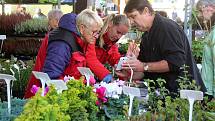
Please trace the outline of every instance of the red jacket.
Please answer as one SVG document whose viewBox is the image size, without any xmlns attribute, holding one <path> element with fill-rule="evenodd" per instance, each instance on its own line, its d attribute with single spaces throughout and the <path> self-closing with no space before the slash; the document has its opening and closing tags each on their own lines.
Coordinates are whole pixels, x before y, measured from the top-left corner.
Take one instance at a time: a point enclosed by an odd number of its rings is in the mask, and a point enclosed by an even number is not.
<svg viewBox="0 0 215 121">
<path fill-rule="evenodd" d="M 63 74 L 58 78 L 63 79 L 65 75 L 73 76 L 74 78 L 78 79 L 82 76 L 81 75 L 77 69 L 77 67 L 85 67 L 86 65 L 86 60 L 84 54 L 78 51 L 74 52 L 72 52 L 72 55 L 69 64 L 65 69 Z M 42 71 L 43 66 L 46 58 L 46 52 L 48 45 L 48 36 L 47 34 L 42 42 L 40 49 L 39 49 L 35 65 L 33 70 L 36 71 Z M 38 85 L 36 86 L 41 87 L 41 85 L 40 81 L 35 78 L 33 74 L 31 74 L 29 82 L 27 86 L 24 98 L 29 98 L 35 95 L 32 92 L 31 94 L 31 89 L 33 85 Z M 77 36 L 75 36 L 77 42 L 82 48 L 86 48 L 84 42 Z"/>
<path fill-rule="evenodd" d="M 108 38 L 107 34 L 106 33 L 103 37 L 107 47 L 106 49 L 95 46 L 95 44 L 90 44 L 88 45 L 84 44 L 83 40 L 76 36 L 76 40 L 81 47 L 84 51 L 84 53 L 78 52 L 73 52 L 70 61 L 69 66 L 64 70 L 64 74 L 60 77 L 62 80 L 65 75 L 74 76 L 74 78 L 79 79 L 81 75 L 77 69 L 77 67 L 83 67 L 88 66 L 97 77 L 101 80 L 107 75 L 110 74 L 109 70 L 105 68 L 103 64 L 108 63 L 112 66 L 114 66 L 118 61 L 120 57 L 120 52 L 119 54 L 117 45 Z M 48 45 L 48 35 L 46 35 L 39 50 L 34 68 L 33 70 L 36 71 L 41 71 L 43 67 L 45 60 L 46 56 L 46 52 Z M 41 86 L 40 81 L 36 79 L 32 74 L 31 76 L 26 90 L 25 97 L 25 98 L 29 98 L 33 96 L 35 95 L 30 91 L 33 85 Z"/>
<path fill-rule="evenodd" d="M 103 79 L 106 75 L 110 74 L 110 72 L 109 70 L 105 68 L 103 64 L 107 63 L 113 66 L 118 63 L 119 60 L 121 56 L 118 50 L 118 46 L 115 44 L 116 42 L 111 41 L 109 38 L 107 33 L 106 32 L 103 36 L 104 41 L 105 45 L 105 48 L 100 48 L 100 47 L 95 45 L 91 45 L 87 47 L 87 53 L 86 55 L 87 65 L 92 71 L 99 79 L 99 80 L 103 80 Z M 95 59 L 95 54 L 98 57 L 96 58 Z"/>
</svg>

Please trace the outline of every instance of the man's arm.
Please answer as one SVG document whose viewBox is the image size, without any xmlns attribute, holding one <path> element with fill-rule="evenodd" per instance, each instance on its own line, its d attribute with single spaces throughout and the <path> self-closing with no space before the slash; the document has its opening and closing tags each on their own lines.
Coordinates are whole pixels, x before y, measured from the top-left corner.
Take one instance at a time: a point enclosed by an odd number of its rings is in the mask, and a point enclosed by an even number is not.
<svg viewBox="0 0 215 121">
<path fill-rule="evenodd" d="M 167 61 L 165 60 L 163 60 L 155 62 L 142 62 L 136 59 L 132 60 L 129 60 L 125 63 L 122 65 L 122 69 L 128 69 L 132 68 L 134 71 L 141 72 L 153 72 L 162 73 L 167 72 L 171 69 L 169 69 L 169 65 Z"/>
<path fill-rule="evenodd" d="M 162 60 L 157 62 L 153 62 L 145 63 L 143 61 L 143 67 L 144 65 L 143 70 L 144 73 L 144 66 L 146 68 L 147 65 L 148 67 L 147 72 L 154 72 L 161 73 L 168 72 L 170 70 L 169 67 L 168 62 L 166 60 Z"/>
</svg>

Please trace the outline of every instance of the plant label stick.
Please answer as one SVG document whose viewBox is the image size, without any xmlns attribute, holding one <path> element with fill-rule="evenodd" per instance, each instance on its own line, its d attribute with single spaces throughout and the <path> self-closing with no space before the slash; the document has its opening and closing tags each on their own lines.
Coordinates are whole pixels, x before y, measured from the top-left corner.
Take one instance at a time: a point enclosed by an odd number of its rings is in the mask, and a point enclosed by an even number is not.
<svg viewBox="0 0 215 121">
<path fill-rule="evenodd" d="M 10 84 L 11 80 L 16 80 L 16 78 L 14 76 L 6 74 L 0 74 L 0 79 L 6 80 L 5 81 L 7 85 L 7 92 L 8 106 L 8 113 L 11 114 L 11 96 L 10 92 L 11 88 L 10 90 Z"/>
<path fill-rule="evenodd" d="M 87 86 L 91 85 L 90 84 L 90 80 L 89 82 L 90 76 L 93 76 L 94 78 L 94 75 L 90 69 L 85 67 L 77 67 L 80 73 L 86 77 L 87 82 Z"/>
</svg>

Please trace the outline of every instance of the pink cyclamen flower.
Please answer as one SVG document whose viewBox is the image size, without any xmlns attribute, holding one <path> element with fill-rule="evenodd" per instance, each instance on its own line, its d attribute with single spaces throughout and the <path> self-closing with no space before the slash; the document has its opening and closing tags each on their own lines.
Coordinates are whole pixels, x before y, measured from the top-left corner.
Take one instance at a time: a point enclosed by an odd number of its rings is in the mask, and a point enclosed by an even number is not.
<svg viewBox="0 0 215 121">
<path fill-rule="evenodd" d="M 94 77 L 92 76 L 90 76 L 90 84 L 93 85 L 97 82 L 96 81 Z"/>
<path fill-rule="evenodd" d="M 108 99 L 104 97 L 101 99 L 103 103 L 105 103 L 109 100 Z"/>
<path fill-rule="evenodd" d="M 96 100 L 96 105 L 99 106 L 100 106 L 100 104 L 99 100 Z"/>
<path fill-rule="evenodd" d="M 36 94 L 38 91 L 40 87 L 39 87 L 35 85 L 33 85 L 31 89 L 31 92 L 34 94 Z M 44 95 L 46 95 L 48 93 L 49 89 L 48 85 L 45 89 L 45 91 Z"/>
<path fill-rule="evenodd" d="M 96 92 L 98 100 L 96 101 L 96 105 L 99 106 L 102 104 L 100 103 L 106 103 L 108 101 L 106 97 L 105 96 L 106 88 L 101 86 L 102 87 L 96 88 Z"/>
<path fill-rule="evenodd" d="M 40 88 L 35 85 L 33 85 L 31 89 L 31 93 L 36 94 L 39 89 Z"/>
<path fill-rule="evenodd" d="M 96 81 L 93 76 L 90 76 L 89 83 L 90 81 L 90 85 L 94 85 L 96 82 Z M 86 78 L 84 81 L 85 85 L 87 82 Z"/>
<path fill-rule="evenodd" d="M 100 87 L 96 89 L 97 96 L 99 100 L 101 100 L 103 103 L 107 102 L 107 98 L 105 98 L 105 96 L 106 88 L 104 87 Z"/>
</svg>

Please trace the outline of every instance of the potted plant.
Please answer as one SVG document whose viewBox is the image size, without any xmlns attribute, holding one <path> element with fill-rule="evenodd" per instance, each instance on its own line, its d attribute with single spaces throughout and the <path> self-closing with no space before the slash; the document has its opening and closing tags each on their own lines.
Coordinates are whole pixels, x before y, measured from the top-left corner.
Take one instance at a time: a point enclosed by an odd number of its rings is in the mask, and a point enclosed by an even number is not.
<svg viewBox="0 0 215 121">
<path fill-rule="evenodd" d="M 13 14 L 7 15 L 4 14 L 0 15 L 0 33 L 3 34 L 10 35 L 8 36 L 14 35 L 15 30 L 14 29 L 15 25 L 27 20 L 31 19 L 31 15 L 30 14 L 26 14 L 26 15 L 11 13 Z"/>
<path fill-rule="evenodd" d="M 32 19 L 19 23 L 21 24 L 16 24 L 15 29 L 15 33 L 18 35 L 22 34 L 20 35 L 30 36 L 28 35 L 33 36 L 39 36 L 44 37 L 45 33 L 47 33 L 48 29 L 48 20 L 46 19 Z"/>
<path fill-rule="evenodd" d="M 48 20 L 46 19 L 29 19 L 14 26 L 14 32 L 16 36 L 8 36 L 6 40 L 4 41 L 2 50 L 5 54 L 6 55 L 11 55 L 11 54 L 19 56 L 36 56 L 41 43 L 41 41 L 44 37 L 48 30 Z"/>
<path fill-rule="evenodd" d="M 23 61 L 15 59 L 8 60 L 4 59 L 0 59 L 1 66 L 0 73 L 5 74 L 15 75 L 13 76 L 17 79 L 11 83 L 12 85 L 12 96 L 14 97 L 21 98 L 21 100 L 24 96 L 26 85 L 27 87 L 28 80 L 30 76 L 32 70 L 33 64 L 33 60 L 24 62 Z M 2 80 L 1 87 L 1 92 L 0 94 L 2 98 L 2 100 L 6 100 L 5 96 L 7 95 L 6 90 L 6 84 L 4 80 Z"/>
</svg>

